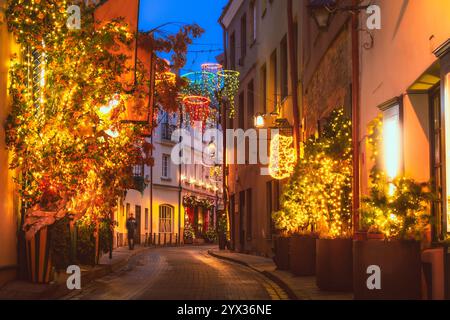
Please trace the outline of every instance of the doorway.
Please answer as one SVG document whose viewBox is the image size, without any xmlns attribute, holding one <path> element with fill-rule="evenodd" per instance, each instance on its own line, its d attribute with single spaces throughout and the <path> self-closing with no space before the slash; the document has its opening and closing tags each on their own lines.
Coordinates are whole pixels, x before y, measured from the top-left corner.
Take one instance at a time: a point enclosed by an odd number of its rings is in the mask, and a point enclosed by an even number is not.
<svg viewBox="0 0 450 320">
<path fill-rule="evenodd" d="M 135 240 L 136 244 L 141 244 L 141 207 L 140 205 L 136 205 L 135 208 L 136 230 Z"/>
</svg>

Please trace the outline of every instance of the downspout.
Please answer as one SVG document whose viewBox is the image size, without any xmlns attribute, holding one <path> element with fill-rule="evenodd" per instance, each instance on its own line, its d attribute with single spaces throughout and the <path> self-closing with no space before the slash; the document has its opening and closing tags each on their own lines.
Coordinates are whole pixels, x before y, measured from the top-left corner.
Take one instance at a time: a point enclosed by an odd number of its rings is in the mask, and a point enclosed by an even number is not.
<svg viewBox="0 0 450 320">
<path fill-rule="evenodd" d="M 301 137 L 300 132 L 300 116 L 298 98 L 298 63 L 296 54 L 298 49 L 295 46 L 296 42 L 294 36 L 294 29 L 293 6 L 293 0 L 288 0 L 287 8 L 288 22 L 288 39 L 289 45 L 290 67 L 291 80 L 292 92 L 292 103 L 294 122 L 294 132 L 295 146 L 297 157 L 297 159 L 300 159 L 300 141 Z"/>
<path fill-rule="evenodd" d="M 359 75 L 360 71 L 359 52 L 359 11 L 352 14 L 351 28 L 352 48 L 352 130 L 353 152 L 353 193 L 353 229 L 355 238 L 357 238 L 359 227 L 360 189 L 360 172 L 359 151 L 360 147 L 359 144 L 360 122 L 359 124 L 360 116 L 360 82 Z M 359 0 L 353 0 L 352 6 L 359 6 Z"/>
</svg>

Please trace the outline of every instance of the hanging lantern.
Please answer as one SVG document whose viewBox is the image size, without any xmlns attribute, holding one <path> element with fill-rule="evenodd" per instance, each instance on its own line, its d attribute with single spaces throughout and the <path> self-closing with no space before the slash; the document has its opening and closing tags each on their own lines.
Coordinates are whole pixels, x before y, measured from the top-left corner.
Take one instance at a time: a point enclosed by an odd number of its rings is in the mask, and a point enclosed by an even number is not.
<svg viewBox="0 0 450 320">
<path fill-rule="evenodd" d="M 238 93 L 239 89 L 239 80 L 240 72 L 233 70 L 222 70 L 217 73 L 219 82 L 219 90 L 222 98 L 227 98 L 230 104 L 230 118 L 234 118 L 235 114 L 235 98 Z"/>
<path fill-rule="evenodd" d="M 197 121 L 201 121 L 204 127 L 209 116 L 210 112 L 210 99 L 206 97 L 202 96 L 189 95 L 183 98 L 183 105 L 185 106 L 185 110 L 189 115 L 190 120 L 192 124 Z"/>
</svg>

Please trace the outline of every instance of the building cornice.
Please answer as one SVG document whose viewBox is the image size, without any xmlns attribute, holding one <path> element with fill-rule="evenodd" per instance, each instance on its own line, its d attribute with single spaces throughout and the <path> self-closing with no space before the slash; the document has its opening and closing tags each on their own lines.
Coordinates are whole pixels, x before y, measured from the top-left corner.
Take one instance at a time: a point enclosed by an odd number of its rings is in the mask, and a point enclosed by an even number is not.
<svg viewBox="0 0 450 320">
<path fill-rule="evenodd" d="M 441 58 L 442 57 L 449 52 L 450 52 L 450 38 L 446 41 L 434 51 L 432 52 L 439 58 Z"/>
<path fill-rule="evenodd" d="M 224 10 L 219 20 L 219 21 L 225 29 L 228 29 L 233 19 L 237 13 L 242 4 L 243 4 L 244 0 L 230 0 L 229 4 L 227 6 Z"/>
</svg>

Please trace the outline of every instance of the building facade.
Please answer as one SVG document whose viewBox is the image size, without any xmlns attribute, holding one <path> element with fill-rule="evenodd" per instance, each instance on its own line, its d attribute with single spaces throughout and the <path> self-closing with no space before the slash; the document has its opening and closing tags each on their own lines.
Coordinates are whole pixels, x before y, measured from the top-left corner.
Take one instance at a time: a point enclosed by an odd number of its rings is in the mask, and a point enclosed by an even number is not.
<svg viewBox="0 0 450 320">
<path fill-rule="evenodd" d="M 219 20 L 224 30 L 226 58 L 226 68 L 240 72 L 240 88 L 236 99 L 236 117 L 228 121 L 227 128 L 248 130 L 255 129 L 254 118 L 256 114 L 262 114 L 265 119 L 265 128 L 270 128 L 274 126 L 273 118 L 286 119 L 290 126 L 294 126 L 291 72 L 291 65 L 289 57 L 287 6 L 287 1 L 249 0 L 235 0 L 229 2 Z M 231 246 L 241 252 L 255 253 L 267 256 L 272 256 L 272 237 L 275 232 L 271 218 L 272 212 L 279 209 L 279 202 L 283 181 L 275 180 L 268 175 L 261 174 L 261 169 L 267 168 L 267 163 L 248 164 L 248 151 L 246 157 L 246 164 L 229 164 L 228 177 L 231 232 Z M 300 2 L 293 1 L 295 55 L 300 59 L 299 18 Z M 296 73 L 300 76 L 300 62 Z M 250 148 L 247 141 L 246 152 Z M 299 82 L 297 89 L 302 89 Z"/>
<path fill-rule="evenodd" d="M 127 242 L 126 220 L 132 213 L 136 219 L 138 226 L 137 243 L 150 243 L 158 245 L 183 243 L 185 226 L 188 220 L 194 230 L 196 242 L 201 242 L 209 227 L 215 227 L 215 216 L 218 200 L 221 196 L 220 182 L 213 179 L 209 167 L 201 161 L 204 149 L 210 141 L 203 141 L 203 136 L 197 133 L 183 122 L 183 127 L 192 139 L 191 147 L 183 148 L 183 152 L 190 152 L 192 159 L 197 159 L 197 163 L 187 164 L 177 164 L 172 157 L 172 152 L 179 141 L 174 133 L 180 127 L 179 114 L 175 113 L 170 114 L 164 111 L 159 110 L 157 120 L 158 125 L 155 129 L 151 138 L 147 138 L 147 142 L 153 145 L 154 166 L 138 165 L 133 168 L 133 173 L 137 188 L 128 190 L 125 198 L 119 201 L 118 211 L 115 219 L 118 223 L 115 234 L 115 246 L 125 246 Z M 186 204 L 187 197 L 208 201 L 214 207 L 209 209 L 199 206 Z"/>
<path fill-rule="evenodd" d="M 15 278 L 17 273 L 18 257 L 17 241 L 18 221 L 18 200 L 15 191 L 15 185 L 13 181 L 14 172 L 8 170 L 9 164 L 9 154 L 5 145 L 5 133 L 4 126 L 1 126 L 0 131 L 0 210 L 0 240 L 2 247 L 0 257 L 0 286 L 7 281 Z M 5 21 L 4 12 L 5 1 L 1 0 L 0 3 L 0 103 L 0 122 L 4 124 L 9 113 L 8 81 L 9 73 L 10 60 L 13 54 L 19 54 L 19 49 L 12 35 L 8 31 Z"/>
</svg>

